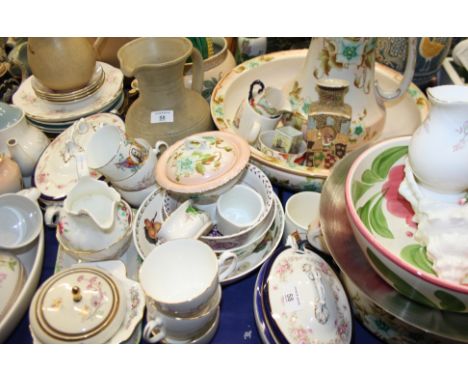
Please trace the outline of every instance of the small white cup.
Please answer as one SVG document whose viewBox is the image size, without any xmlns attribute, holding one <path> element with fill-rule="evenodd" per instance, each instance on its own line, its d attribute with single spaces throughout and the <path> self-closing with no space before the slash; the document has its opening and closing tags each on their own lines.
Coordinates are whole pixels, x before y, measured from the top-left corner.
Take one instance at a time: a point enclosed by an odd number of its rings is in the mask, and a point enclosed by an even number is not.
<svg viewBox="0 0 468 382">
<path fill-rule="evenodd" d="M 311 245 L 316 248 L 325 253 L 329 253 L 323 240 L 322 232 L 320 228 L 320 202 L 321 194 L 316 192 L 304 191 L 292 195 L 288 200 L 285 207 L 285 228 L 283 236 L 283 242 L 286 243 L 287 237 L 294 232 L 298 232 L 301 240 L 308 240 Z"/>
<path fill-rule="evenodd" d="M 244 138 L 249 144 L 253 144 L 257 139 L 261 132 L 270 131 L 274 130 L 281 118 L 281 114 L 272 118 L 258 113 L 250 104 L 247 100 L 243 100 L 234 118 L 234 123 L 238 130 L 238 134 Z"/>
<path fill-rule="evenodd" d="M 148 150 L 142 145 L 134 140 L 130 139 L 121 131 L 119 127 L 111 125 L 106 125 L 101 127 L 94 133 L 89 142 L 86 149 L 86 157 L 88 167 L 99 172 L 112 181 L 120 181 L 128 178 L 136 173 L 142 166 L 148 155 Z"/>
<path fill-rule="evenodd" d="M 19 249 L 29 244 L 37 238 L 42 228 L 42 213 L 37 202 L 37 200 L 40 195 L 40 191 L 35 188 L 23 190 L 16 194 L 8 193 L 0 196 L 0 248 L 10 250 Z"/>
<path fill-rule="evenodd" d="M 220 285 L 205 309 L 197 315 L 189 317 L 179 317 L 166 314 L 158 310 L 156 306 L 150 303 L 148 307 L 148 314 L 150 319 L 144 327 L 143 338 L 150 343 L 158 343 L 167 337 L 178 340 L 188 340 L 200 336 L 209 329 L 216 317 L 218 312 L 222 294 Z"/>
<path fill-rule="evenodd" d="M 250 187 L 242 184 L 238 184 L 218 198 L 216 205 L 216 217 L 218 230 L 225 236 L 235 234 L 251 226 L 257 222 L 265 207 L 262 197 L 254 190 Z"/>
<path fill-rule="evenodd" d="M 208 245 L 200 241 L 192 239 L 178 239 L 156 246 L 144 260 L 139 272 L 139 281 L 148 298 L 162 311 L 168 314 L 181 317 L 195 315 L 204 310 L 219 286 L 219 282 L 228 277 L 237 268 L 237 256 L 231 252 L 224 252 L 218 257 Z"/>
<path fill-rule="evenodd" d="M 193 206 L 191 200 L 187 200 L 178 207 L 163 223 L 158 234 L 158 240 L 162 243 L 177 239 L 190 238 L 196 239 L 208 232 L 212 225 L 210 218 L 207 213 L 200 210 Z"/>
</svg>

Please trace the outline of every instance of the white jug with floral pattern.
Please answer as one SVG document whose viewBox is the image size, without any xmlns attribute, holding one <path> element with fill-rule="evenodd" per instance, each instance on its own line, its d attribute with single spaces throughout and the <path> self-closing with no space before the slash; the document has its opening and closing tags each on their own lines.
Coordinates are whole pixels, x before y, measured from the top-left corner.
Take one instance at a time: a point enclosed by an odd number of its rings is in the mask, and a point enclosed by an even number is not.
<svg viewBox="0 0 468 382">
<path fill-rule="evenodd" d="M 317 82 L 322 79 L 333 78 L 349 81 L 350 87 L 345 102 L 352 106 L 352 119 L 349 140 L 349 148 L 354 149 L 377 137 L 382 130 L 385 122 L 385 110 L 384 101 L 392 100 L 403 95 L 408 87 L 413 76 L 416 60 L 416 38 L 408 38 L 409 48 L 405 71 L 400 86 L 395 91 L 384 91 L 375 83 L 374 78 L 376 43 L 377 37 L 359 37 L 355 38 L 341 37 L 333 38 L 313 38 L 311 42 L 305 63 L 301 71 L 287 89 L 294 112 L 293 121 L 299 127 L 307 122 L 308 109 L 310 104 L 318 100 L 318 94 L 316 90 Z"/>
</svg>

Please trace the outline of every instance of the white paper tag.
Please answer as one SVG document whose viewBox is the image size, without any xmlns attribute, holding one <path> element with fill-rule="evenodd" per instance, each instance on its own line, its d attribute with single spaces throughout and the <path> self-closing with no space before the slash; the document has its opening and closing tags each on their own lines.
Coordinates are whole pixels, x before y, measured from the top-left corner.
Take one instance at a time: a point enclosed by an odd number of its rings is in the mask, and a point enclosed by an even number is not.
<svg viewBox="0 0 468 382">
<path fill-rule="evenodd" d="M 292 312 L 297 311 L 301 309 L 301 302 L 299 294 L 297 287 L 293 284 L 289 284 L 282 288 L 282 298 L 285 308 L 288 312 Z"/>
<path fill-rule="evenodd" d="M 174 121 L 174 114 L 173 110 L 163 110 L 159 111 L 153 111 L 151 114 L 151 123 L 169 123 Z"/>
<path fill-rule="evenodd" d="M 89 170 L 87 165 L 86 158 L 84 153 L 78 153 L 76 154 L 75 154 L 77 169 L 78 177 L 89 176 Z"/>
</svg>

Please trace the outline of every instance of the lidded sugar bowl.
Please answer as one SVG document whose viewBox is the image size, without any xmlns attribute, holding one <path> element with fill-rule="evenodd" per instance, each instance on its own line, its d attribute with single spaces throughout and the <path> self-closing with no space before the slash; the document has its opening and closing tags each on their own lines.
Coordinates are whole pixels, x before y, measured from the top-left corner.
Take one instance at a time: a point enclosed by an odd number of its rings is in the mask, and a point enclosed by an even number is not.
<svg viewBox="0 0 468 382">
<path fill-rule="evenodd" d="M 86 267 L 73 267 L 56 274 L 46 281 L 36 293 L 32 301 L 29 314 L 31 332 L 37 341 L 41 343 L 104 343 L 110 341 L 113 337 L 118 335 L 125 318 L 127 310 L 126 295 L 120 282 L 109 273 L 96 267 Z"/>
<path fill-rule="evenodd" d="M 190 136 L 175 143 L 164 152 L 156 165 L 155 172 L 156 181 L 162 187 L 173 193 L 187 197 L 196 197 L 203 193 L 203 197 L 212 196 L 218 196 L 235 184 L 242 174 L 249 160 L 250 152 L 248 144 L 241 138 L 231 133 L 209 131 Z"/>
</svg>

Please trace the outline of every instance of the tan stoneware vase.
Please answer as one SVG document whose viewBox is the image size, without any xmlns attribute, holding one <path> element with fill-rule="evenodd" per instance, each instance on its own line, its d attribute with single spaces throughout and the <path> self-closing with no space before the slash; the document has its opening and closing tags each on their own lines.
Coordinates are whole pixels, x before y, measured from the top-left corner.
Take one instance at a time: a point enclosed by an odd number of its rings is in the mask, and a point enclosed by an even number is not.
<svg viewBox="0 0 468 382">
<path fill-rule="evenodd" d="M 94 47 L 87 38 L 73 37 L 38 37 L 38 38 L 28 38 L 28 62 L 34 76 L 44 85 L 50 89 L 57 91 L 69 91 L 82 88 L 88 84 L 94 72 L 96 63 L 96 55 Z"/>
<path fill-rule="evenodd" d="M 144 138 L 153 145 L 160 139 L 171 144 L 189 135 L 212 129 L 212 124 L 208 102 L 200 95 L 203 79 L 202 57 L 187 38 L 139 38 L 124 45 L 118 52 L 120 67 L 126 77 L 136 77 L 138 81 L 140 96 L 131 106 L 127 113 L 125 122 L 127 134 L 133 138 Z M 189 56 L 192 56 L 193 72 L 192 88 L 187 90 L 184 86 L 184 65 Z"/>
</svg>

